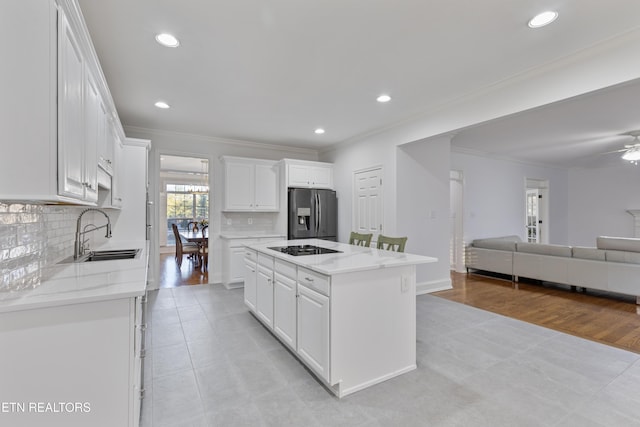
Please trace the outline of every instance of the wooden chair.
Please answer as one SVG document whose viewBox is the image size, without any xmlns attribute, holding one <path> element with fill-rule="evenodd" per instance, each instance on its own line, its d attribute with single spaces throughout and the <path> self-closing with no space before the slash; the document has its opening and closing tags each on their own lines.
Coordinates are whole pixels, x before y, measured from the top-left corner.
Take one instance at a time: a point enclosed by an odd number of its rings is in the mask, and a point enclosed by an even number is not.
<svg viewBox="0 0 640 427">
<path fill-rule="evenodd" d="M 173 231 L 176 242 L 176 253 L 175 257 L 179 268 L 181 268 L 182 260 L 184 255 L 187 254 L 192 255 L 198 257 L 200 256 L 199 251 L 199 247 L 196 243 L 186 242 L 188 243 L 183 243 L 176 224 L 172 224 Z"/>
<path fill-rule="evenodd" d="M 405 247 L 407 239 L 407 237 L 390 237 L 379 234 L 377 242 L 377 249 L 391 250 L 398 252 L 404 252 Z"/>
<path fill-rule="evenodd" d="M 370 247 L 373 234 L 364 234 L 353 232 L 351 232 L 350 235 L 349 240 L 349 244 L 355 245 L 359 246 Z"/>
<path fill-rule="evenodd" d="M 208 226 L 204 226 L 202 229 L 202 234 L 203 238 L 206 238 L 199 247 L 199 254 L 201 261 L 201 267 L 203 271 L 207 271 L 208 269 Z"/>
</svg>

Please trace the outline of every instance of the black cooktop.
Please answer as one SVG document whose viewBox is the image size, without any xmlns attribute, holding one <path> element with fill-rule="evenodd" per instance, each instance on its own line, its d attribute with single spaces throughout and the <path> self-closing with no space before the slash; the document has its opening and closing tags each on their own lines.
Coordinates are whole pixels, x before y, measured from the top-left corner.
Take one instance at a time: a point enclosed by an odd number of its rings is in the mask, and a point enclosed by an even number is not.
<svg viewBox="0 0 640 427">
<path fill-rule="evenodd" d="M 314 255 L 334 253 L 341 253 L 341 251 L 325 248 L 320 247 L 312 245 L 295 245 L 293 246 L 269 247 L 267 248 L 269 249 L 288 254 L 293 256 Z"/>
</svg>

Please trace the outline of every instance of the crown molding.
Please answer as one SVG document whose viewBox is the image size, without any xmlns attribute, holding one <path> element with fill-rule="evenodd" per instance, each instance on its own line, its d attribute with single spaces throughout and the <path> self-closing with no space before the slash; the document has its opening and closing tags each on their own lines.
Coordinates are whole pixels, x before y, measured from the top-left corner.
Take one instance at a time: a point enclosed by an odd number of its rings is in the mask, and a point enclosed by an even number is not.
<svg viewBox="0 0 640 427">
<path fill-rule="evenodd" d="M 125 125 L 124 130 L 127 135 L 131 132 L 141 133 L 145 135 L 153 135 L 173 137 L 181 137 L 198 140 L 205 142 L 226 145 L 240 146 L 249 148 L 266 149 L 277 151 L 282 151 L 313 155 L 319 155 L 319 150 L 286 145 L 281 145 L 257 142 L 210 136 L 174 131 Z"/>
</svg>

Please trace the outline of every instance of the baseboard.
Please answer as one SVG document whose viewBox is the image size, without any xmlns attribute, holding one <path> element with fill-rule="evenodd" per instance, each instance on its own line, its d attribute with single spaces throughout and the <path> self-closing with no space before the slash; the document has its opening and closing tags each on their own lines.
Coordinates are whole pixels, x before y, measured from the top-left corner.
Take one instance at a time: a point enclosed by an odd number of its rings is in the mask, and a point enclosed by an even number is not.
<svg viewBox="0 0 640 427">
<path fill-rule="evenodd" d="M 452 283 L 450 278 L 446 279 L 417 283 L 416 286 L 416 295 L 420 295 L 433 292 L 452 289 Z"/>
</svg>

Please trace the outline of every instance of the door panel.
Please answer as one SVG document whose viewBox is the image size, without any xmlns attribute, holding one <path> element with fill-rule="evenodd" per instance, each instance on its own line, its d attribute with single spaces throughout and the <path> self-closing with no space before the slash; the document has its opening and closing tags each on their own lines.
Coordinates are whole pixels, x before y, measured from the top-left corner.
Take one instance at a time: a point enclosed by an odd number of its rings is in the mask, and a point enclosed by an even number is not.
<svg viewBox="0 0 640 427">
<path fill-rule="evenodd" d="M 382 232 L 383 222 L 382 172 L 382 168 L 376 168 L 368 170 L 354 173 L 354 193 L 353 220 L 353 229 L 359 233 L 367 234 L 372 232 L 374 235 L 373 241 L 377 240 L 376 235 Z"/>
</svg>

